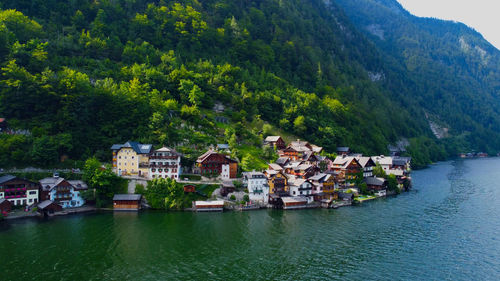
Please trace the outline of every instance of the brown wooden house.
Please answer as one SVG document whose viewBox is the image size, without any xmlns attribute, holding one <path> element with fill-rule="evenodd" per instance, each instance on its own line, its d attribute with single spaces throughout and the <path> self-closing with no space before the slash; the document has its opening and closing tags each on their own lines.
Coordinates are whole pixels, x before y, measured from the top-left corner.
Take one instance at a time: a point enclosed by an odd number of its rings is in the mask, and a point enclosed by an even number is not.
<svg viewBox="0 0 500 281">
<path fill-rule="evenodd" d="M 9 201 L 5 199 L 0 199 L 0 214 L 4 216 L 5 216 L 11 211 L 12 203 Z"/>
<path fill-rule="evenodd" d="M 49 200 L 44 200 L 46 201 L 40 202 L 37 206 L 37 211 L 45 216 L 52 214 L 56 212 L 59 212 L 63 210 L 62 206 L 53 201 Z"/>
<path fill-rule="evenodd" d="M 138 194 L 115 194 L 113 198 L 113 207 L 115 211 L 137 211 L 141 209 L 141 207 L 142 195 Z"/>
<path fill-rule="evenodd" d="M 286 145 L 284 140 L 279 136 L 269 136 L 264 140 L 264 144 L 272 147 L 276 150 L 281 150 L 286 148 Z"/>
<path fill-rule="evenodd" d="M 333 163 L 333 171 L 339 173 L 339 181 L 344 187 L 348 187 L 353 185 L 362 169 L 361 165 L 355 157 L 351 157 L 343 155 L 337 157 Z"/>
<path fill-rule="evenodd" d="M 236 161 L 232 159 L 228 156 L 224 154 L 209 150 L 198 158 L 196 162 L 196 165 L 200 170 L 201 175 L 210 176 L 217 176 L 222 175 L 223 178 L 236 178 L 238 165 Z"/>
</svg>

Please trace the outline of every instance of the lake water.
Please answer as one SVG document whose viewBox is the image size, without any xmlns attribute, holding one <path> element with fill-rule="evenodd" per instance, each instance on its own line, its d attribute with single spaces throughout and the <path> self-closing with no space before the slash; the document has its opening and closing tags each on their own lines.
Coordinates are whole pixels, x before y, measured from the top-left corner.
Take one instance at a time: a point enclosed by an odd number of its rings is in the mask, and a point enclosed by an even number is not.
<svg viewBox="0 0 500 281">
<path fill-rule="evenodd" d="M 41 220 L 29 220 L 0 223 L 0 280 L 186 280 L 190 279 L 205 280 L 500 280 L 500 158 L 492 158 L 441 163 L 413 173 L 414 190 L 396 197 L 383 199 L 335 210 L 312 210 L 290 211 L 265 210 L 250 212 L 202 213 L 168 213 L 156 212 L 91 214 Z"/>
</svg>

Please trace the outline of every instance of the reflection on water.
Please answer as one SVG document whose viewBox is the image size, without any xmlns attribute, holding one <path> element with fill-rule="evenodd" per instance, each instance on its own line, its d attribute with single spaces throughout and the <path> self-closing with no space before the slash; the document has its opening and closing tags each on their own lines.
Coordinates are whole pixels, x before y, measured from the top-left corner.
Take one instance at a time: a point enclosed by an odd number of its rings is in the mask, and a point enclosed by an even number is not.
<svg viewBox="0 0 500 281">
<path fill-rule="evenodd" d="M 367 202 L 360 206 L 333 210 L 314 210 L 288 211 L 266 210 L 251 212 L 204 213 L 121 212 L 54 218 L 47 221 L 34 220 L 0 223 L 0 264 L 1 280 L 61 279 L 66 280 L 121 280 L 196 279 L 239 280 L 243 279 L 272 280 L 462 280 L 500 280 L 500 274 L 500 216 L 499 159 L 483 159 L 442 163 L 425 170 L 413 172 L 414 190 L 396 197 Z"/>
</svg>

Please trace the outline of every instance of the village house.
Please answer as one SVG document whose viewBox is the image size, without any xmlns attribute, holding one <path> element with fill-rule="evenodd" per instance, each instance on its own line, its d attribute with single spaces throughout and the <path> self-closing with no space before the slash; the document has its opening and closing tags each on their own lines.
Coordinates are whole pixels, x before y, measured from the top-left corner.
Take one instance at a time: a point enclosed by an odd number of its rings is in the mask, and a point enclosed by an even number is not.
<svg viewBox="0 0 500 281">
<path fill-rule="evenodd" d="M 283 167 L 289 163 L 290 159 L 287 157 L 279 157 L 275 162 L 274 164 L 276 164 L 282 167 Z"/>
<path fill-rule="evenodd" d="M 319 169 L 315 166 L 308 164 L 301 164 L 291 169 L 290 174 L 300 178 L 306 179 L 315 174 L 318 170 Z"/>
<path fill-rule="evenodd" d="M 253 172 L 242 172 L 243 178 L 243 183 L 246 187 L 248 191 L 250 200 L 255 201 L 263 202 L 267 203 L 269 196 L 269 187 L 267 178 L 265 174 L 261 172 L 257 172 L 253 171 Z"/>
<path fill-rule="evenodd" d="M 149 157 L 149 178 L 169 178 L 177 180 L 180 178 L 181 170 L 181 158 L 180 154 L 173 149 L 165 147 L 159 149 L 152 152 Z"/>
<path fill-rule="evenodd" d="M 363 170 L 363 177 L 365 178 L 374 176 L 373 175 L 373 169 L 376 165 L 374 161 L 370 158 L 372 157 L 359 157 L 355 158 L 357 159 Z"/>
<path fill-rule="evenodd" d="M 302 158 L 303 163 L 313 165 L 317 165 L 319 161 L 319 159 L 315 152 L 313 151 L 307 151 L 309 152 L 305 152 Z"/>
<path fill-rule="evenodd" d="M 12 203 L 8 200 L 3 198 L 1 199 L 0 200 L 0 215 L 5 216 L 11 211 Z"/>
<path fill-rule="evenodd" d="M 348 156 L 350 153 L 350 148 L 348 147 L 337 147 L 337 155 L 340 156 Z"/>
<path fill-rule="evenodd" d="M 222 196 L 226 196 L 230 193 L 231 193 L 235 192 L 236 188 L 234 184 L 231 180 L 223 180 L 222 184 L 221 185 L 220 193 Z"/>
<path fill-rule="evenodd" d="M 339 182 L 341 183 L 341 187 L 346 188 L 353 186 L 356 180 L 358 175 L 361 171 L 361 166 L 355 157 L 343 155 L 341 156 L 337 156 L 333 163 L 333 167 L 334 171 L 339 172 Z"/>
<path fill-rule="evenodd" d="M 286 175 L 282 172 L 280 171 L 270 170 L 266 170 L 266 176 L 268 180 L 269 192 L 270 195 L 285 196 L 289 195 L 288 190 L 288 179 Z"/>
<path fill-rule="evenodd" d="M 387 189 L 386 188 L 385 183 L 385 179 L 383 178 L 373 177 L 369 177 L 364 179 L 366 183 L 368 190 L 376 192 Z"/>
<path fill-rule="evenodd" d="M 11 202 L 13 206 L 24 206 L 31 205 L 35 203 L 39 202 L 39 184 L 34 182 L 33 182 L 10 175 L 0 176 L 0 199 L 6 199 Z"/>
<path fill-rule="evenodd" d="M 299 160 L 303 158 L 305 152 L 312 151 L 312 147 L 309 143 L 305 141 L 298 140 L 290 143 L 287 148 L 284 149 L 279 152 L 279 156 L 282 157 L 287 157 L 291 159 L 292 160 Z"/>
<path fill-rule="evenodd" d="M 302 196 L 306 198 L 308 203 L 311 203 L 313 200 L 312 191 L 313 187 L 312 183 L 308 180 L 304 179 L 290 179 L 288 183 L 289 187 L 289 194 L 292 196 Z"/>
<path fill-rule="evenodd" d="M 80 207 L 84 205 L 86 201 L 81 197 L 81 192 L 87 190 L 88 188 L 87 184 L 82 181 L 78 180 L 66 180 L 63 178 L 57 176 L 45 178 L 39 181 L 41 188 L 40 197 L 40 201 L 50 200 L 55 202 L 63 208 Z"/>
<path fill-rule="evenodd" d="M 264 139 L 264 144 L 269 146 L 275 149 L 276 150 L 281 150 L 286 148 L 286 145 L 284 140 L 279 136 L 267 136 L 265 140 Z"/>
<path fill-rule="evenodd" d="M 309 181 L 313 184 L 313 188 L 312 192 L 315 201 L 320 201 L 323 199 L 329 199 L 334 196 L 334 192 L 338 187 L 338 185 L 333 174 L 320 173 L 316 175 L 309 178 Z"/>
<path fill-rule="evenodd" d="M 269 165 L 268 163 L 268 168 L 271 170 L 279 171 L 283 171 L 284 169 L 283 167 L 275 163 L 270 163 Z"/>
<path fill-rule="evenodd" d="M 149 156 L 151 152 L 152 148 L 152 144 L 141 144 L 137 142 L 128 141 L 124 144 L 114 144 L 111 148 L 113 155 L 113 171 L 120 176 L 131 175 L 129 176 L 149 177 Z"/>
<path fill-rule="evenodd" d="M 233 160 L 228 156 L 224 154 L 219 153 L 212 150 L 209 150 L 198 158 L 195 165 L 199 168 L 201 175 L 208 176 L 219 176 L 223 179 L 231 179 L 237 177 L 237 173 L 238 165 L 237 161 Z"/>
<path fill-rule="evenodd" d="M 115 194 L 113 198 L 113 209 L 116 211 L 137 211 L 141 209 L 142 207 L 142 195 L 138 194 Z"/>
<path fill-rule="evenodd" d="M 394 157 L 393 156 L 391 169 L 400 170 L 402 170 L 406 176 L 411 170 L 411 164 L 410 166 L 411 161 L 411 157 Z"/>
<path fill-rule="evenodd" d="M 53 201 L 49 200 L 44 200 L 37 205 L 37 212 L 44 215 L 44 216 L 48 216 L 50 214 L 54 214 L 55 212 L 59 212 L 63 210 L 63 207 L 57 203 Z"/>
<path fill-rule="evenodd" d="M 372 159 L 375 163 L 380 165 L 386 174 L 388 173 L 392 166 L 392 157 L 388 156 L 380 155 L 382 156 L 375 156 L 371 157 Z"/>
</svg>

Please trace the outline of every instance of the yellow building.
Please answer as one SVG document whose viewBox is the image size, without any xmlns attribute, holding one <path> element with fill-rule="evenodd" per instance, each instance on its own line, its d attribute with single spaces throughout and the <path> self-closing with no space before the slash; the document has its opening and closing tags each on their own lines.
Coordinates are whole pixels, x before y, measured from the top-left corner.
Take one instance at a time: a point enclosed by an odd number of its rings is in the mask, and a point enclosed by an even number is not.
<svg viewBox="0 0 500 281">
<path fill-rule="evenodd" d="M 113 170 L 117 175 L 124 176 L 133 176 L 148 177 L 149 169 L 149 157 L 152 150 L 152 144 L 142 144 L 135 142 L 129 141 L 124 144 L 114 144 L 111 148 L 113 155 Z"/>
<path fill-rule="evenodd" d="M 266 173 L 267 178 L 268 176 L 269 194 L 276 194 L 281 196 L 286 194 L 288 191 L 288 180 L 287 178 L 281 171 L 267 170 Z"/>
</svg>

